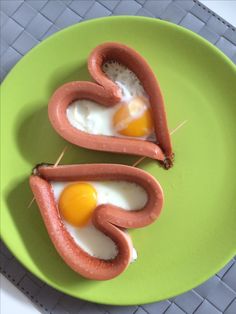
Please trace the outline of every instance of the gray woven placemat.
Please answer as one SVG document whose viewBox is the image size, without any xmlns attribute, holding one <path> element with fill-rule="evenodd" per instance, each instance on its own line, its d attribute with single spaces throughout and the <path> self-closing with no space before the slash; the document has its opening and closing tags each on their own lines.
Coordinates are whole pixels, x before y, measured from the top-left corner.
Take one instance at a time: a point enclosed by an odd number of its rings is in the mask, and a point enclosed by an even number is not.
<svg viewBox="0 0 236 314">
<path fill-rule="evenodd" d="M 141 15 L 164 19 L 191 29 L 211 42 L 219 48 L 236 63 L 236 31 L 231 25 L 198 2 L 193 0 L 181 1 L 165 0 L 161 1 L 141 0 L 102 0 L 98 1 L 92 0 L 63 0 L 59 1 L 53 0 L 12 0 L 4 1 L 0 0 L 1 6 L 0 15 L 1 27 L 1 71 L 0 75 L 1 81 L 19 59 L 42 40 L 53 33 L 65 27 L 88 19 L 112 15 Z M 29 297 L 42 313 L 64 314 L 68 313 L 91 314 L 163 314 L 182 314 L 186 313 L 205 314 L 236 314 L 236 258 L 232 259 L 221 271 L 197 288 L 170 300 L 150 304 L 124 307 L 99 305 L 73 298 L 57 291 L 42 282 L 29 272 L 16 260 L 2 242 L 1 245 L 1 271 L 9 280 Z"/>
</svg>

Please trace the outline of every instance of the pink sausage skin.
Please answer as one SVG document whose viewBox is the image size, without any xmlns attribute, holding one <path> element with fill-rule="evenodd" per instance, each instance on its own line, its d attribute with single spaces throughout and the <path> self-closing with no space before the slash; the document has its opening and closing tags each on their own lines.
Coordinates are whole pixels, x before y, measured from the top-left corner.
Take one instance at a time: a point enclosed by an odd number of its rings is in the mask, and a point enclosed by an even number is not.
<svg viewBox="0 0 236 314">
<path fill-rule="evenodd" d="M 170 136 L 168 129 L 167 121 L 163 97 L 157 80 L 149 65 L 141 55 L 133 49 L 120 43 L 111 42 L 99 45 L 93 50 L 88 59 L 88 69 L 95 82 L 80 81 L 76 81 L 64 84 L 56 90 L 49 101 L 48 112 L 50 122 L 56 131 L 64 138 L 75 145 L 90 149 L 97 150 L 144 156 L 161 161 L 166 169 L 170 168 L 173 163 L 173 154 Z M 109 60 L 114 60 L 124 65 L 134 72 L 141 82 L 149 98 L 154 119 L 154 124 L 157 143 L 135 139 L 104 136 L 105 135 L 93 135 L 82 131 L 72 126 L 68 120 L 66 114 L 66 109 L 73 101 L 81 99 L 88 99 L 96 102 L 104 106 L 113 106 L 121 100 L 121 92 L 118 86 L 110 80 L 102 70 L 102 65 Z"/>
<path fill-rule="evenodd" d="M 130 237 L 121 230 L 125 228 L 138 228 L 146 226 L 152 223 L 159 217 L 163 204 L 164 198 L 162 189 L 159 183 L 150 175 L 142 170 L 129 166 L 114 164 L 81 164 L 55 167 L 51 166 L 38 166 L 30 178 L 30 185 L 36 200 L 49 235 L 57 251 L 68 266 L 85 278 L 96 280 L 109 280 L 121 274 L 128 266 L 132 258 L 132 252 L 133 246 Z M 54 198 L 52 187 L 49 181 L 94 181 L 92 180 L 100 181 L 109 180 L 134 182 L 144 188 L 148 196 L 148 200 L 144 207 L 136 211 L 126 211 L 119 207 L 109 204 L 100 205 L 95 210 L 92 217 L 92 221 L 97 228 L 109 237 L 116 243 L 118 250 L 118 255 L 112 260 L 107 261 L 99 259 L 88 254 L 79 247 L 65 227 L 60 216 L 58 208 Z"/>
</svg>

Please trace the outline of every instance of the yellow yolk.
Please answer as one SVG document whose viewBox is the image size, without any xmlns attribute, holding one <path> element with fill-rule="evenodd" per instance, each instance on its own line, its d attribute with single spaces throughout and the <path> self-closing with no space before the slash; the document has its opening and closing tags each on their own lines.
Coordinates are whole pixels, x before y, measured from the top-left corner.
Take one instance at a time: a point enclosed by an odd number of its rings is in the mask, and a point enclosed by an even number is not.
<svg viewBox="0 0 236 314">
<path fill-rule="evenodd" d="M 136 97 L 128 103 L 122 103 L 118 110 L 116 112 L 113 117 L 113 125 L 117 132 L 122 135 L 134 137 L 141 137 L 150 135 L 153 131 L 153 123 L 151 114 L 151 110 L 147 104 L 148 100 L 143 97 Z"/>
<path fill-rule="evenodd" d="M 86 225 L 90 218 L 97 204 L 97 193 L 93 186 L 87 183 L 79 182 L 68 185 L 65 189 L 64 189 L 60 196 L 59 201 L 59 211 L 66 221 L 72 225 L 79 227 Z"/>
</svg>

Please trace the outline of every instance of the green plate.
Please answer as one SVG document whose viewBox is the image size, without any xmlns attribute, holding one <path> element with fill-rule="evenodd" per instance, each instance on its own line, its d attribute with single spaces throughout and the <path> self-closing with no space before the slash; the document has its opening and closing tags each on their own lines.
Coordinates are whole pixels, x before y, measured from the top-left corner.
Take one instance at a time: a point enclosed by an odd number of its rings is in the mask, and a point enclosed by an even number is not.
<svg viewBox="0 0 236 314">
<path fill-rule="evenodd" d="M 2 238 L 13 253 L 31 272 L 50 285 L 70 295 L 95 302 L 122 305 L 147 303 L 172 297 L 193 288 L 213 275 L 231 259 L 236 252 L 236 208 L 235 203 L 236 169 L 235 165 L 236 145 L 236 103 L 235 99 L 236 71 L 235 66 L 216 48 L 195 34 L 180 27 L 159 20 L 137 17 L 113 17 L 89 21 L 71 27 L 54 35 L 35 48 L 15 66 L 2 85 L 2 174 L 2 185 L 3 193 L 1 209 Z M 172 136 L 176 160 L 174 168 L 168 171 L 159 167 L 156 161 L 147 160 L 140 166 L 157 178 L 163 187 L 165 195 L 165 206 L 160 219 L 152 225 L 145 228 L 130 231 L 139 256 L 137 261 L 131 265 L 125 273 L 111 281 L 99 282 L 83 279 L 67 267 L 56 252 L 48 236 L 36 204 L 29 208 L 27 206 L 32 197 L 28 182 L 32 166 L 43 161 L 53 163 L 66 144 L 69 148 L 62 163 L 111 162 L 130 164 L 138 158 L 113 154 L 94 152 L 72 146 L 59 137 L 49 123 L 47 115 L 47 103 L 54 90 L 65 82 L 89 79 L 86 62 L 89 53 L 96 45 L 108 41 L 117 41 L 127 44 L 136 49 L 147 59 L 158 78 L 165 97 L 170 130 L 186 119 L 188 123 Z"/>
</svg>

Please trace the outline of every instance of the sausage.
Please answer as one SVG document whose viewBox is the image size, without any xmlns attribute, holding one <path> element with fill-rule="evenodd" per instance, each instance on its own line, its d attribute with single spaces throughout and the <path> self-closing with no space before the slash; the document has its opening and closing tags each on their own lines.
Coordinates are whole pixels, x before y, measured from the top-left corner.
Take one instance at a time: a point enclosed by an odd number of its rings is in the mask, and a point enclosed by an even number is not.
<svg viewBox="0 0 236 314">
<path fill-rule="evenodd" d="M 171 167 L 173 162 L 173 154 L 169 130 L 168 131 L 167 121 L 163 97 L 157 80 L 149 65 L 141 55 L 130 47 L 119 43 L 112 42 L 102 44 L 98 46 L 93 50 L 88 59 L 88 69 L 95 82 L 79 81 L 70 82 L 63 85 L 56 90 L 49 101 L 48 112 L 50 122 L 56 131 L 64 138 L 75 145 L 90 149 L 136 155 L 145 156 L 161 161 L 167 169 Z M 66 109 L 73 101 L 81 99 L 86 99 L 94 101 L 104 106 L 113 106 L 121 100 L 121 90 L 115 83 L 110 80 L 102 70 L 102 66 L 106 61 L 114 60 L 124 65 L 134 72 L 142 84 L 148 96 L 153 114 L 154 120 L 154 125 L 157 142 L 155 143 L 148 141 L 142 141 L 135 139 L 116 137 L 112 137 L 101 135 L 95 135 L 84 132 L 72 126 L 67 118 Z"/>
<path fill-rule="evenodd" d="M 128 266 L 132 257 L 132 242 L 128 234 L 121 230 L 125 228 L 138 228 L 146 226 L 154 222 L 160 215 L 164 199 L 162 188 L 155 178 L 141 169 L 123 165 L 113 164 L 81 164 L 55 167 L 51 166 L 38 166 L 30 177 L 30 185 L 39 208 L 49 235 L 57 251 L 68 266 L 85 278 L 96 280 L 106 280 L 114 278 L 123 272 Z M 148 196 L 148 201 L 142 209 L 135 211 L 126 211 L 119 207 L 109 204 L 98 205 L 92 216 L 92 221 L 96 228 L 100 230 L 114 241 L 118 249 L 118 254 L 114 259 L 107 261 L 92 256 L 82 250 L 72 237 L 65 227 L 59 213 L 50 181 L 94 181 L 104 180 L 127 181 L 136 183 L 144 188 Z"/>
</svg>

